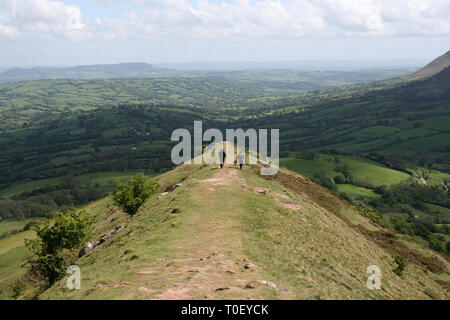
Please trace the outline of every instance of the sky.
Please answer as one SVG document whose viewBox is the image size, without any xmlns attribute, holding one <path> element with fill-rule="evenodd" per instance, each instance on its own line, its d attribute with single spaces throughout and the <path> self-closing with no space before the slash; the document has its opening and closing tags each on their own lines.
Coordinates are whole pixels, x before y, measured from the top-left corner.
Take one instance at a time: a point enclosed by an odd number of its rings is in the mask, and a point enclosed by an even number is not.
<svg viewBox="0 0 450 320">
<path fill-rule="evenodd" d="M 62 66 L 89 64 L 126 62 L 169 63 L 237 61 L 296 61 L 316 59 L 354 60 L 375 59 L 432 59 L 450 50 L 450 0 L 204 0 L 0 0 L 0 66 L 33 66 L 37 65 Z"/>
</svg>

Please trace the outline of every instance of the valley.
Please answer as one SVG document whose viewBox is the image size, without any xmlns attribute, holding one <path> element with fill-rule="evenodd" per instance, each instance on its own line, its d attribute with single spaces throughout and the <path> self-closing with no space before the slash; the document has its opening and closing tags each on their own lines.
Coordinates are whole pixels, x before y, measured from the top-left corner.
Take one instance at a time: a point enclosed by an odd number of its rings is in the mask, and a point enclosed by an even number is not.
<svg viewBox="0 0 450 320">
<path fill-rule="evenodd" d="M 418 299 L 448 299 L 450 226 L 450 130 L 450 67 L 445 63 L 448 52 L 424 71 L 404 76 L 413 70 L 338 71 L 256 70 L 238 71 L 176 71 L 144 65 L 105 65 L 79 69 L 79 78 L 68 78 L 55 69 L 17 70 L 0 74 L 9 76 L 0 88 L 0 299 Z M 272 177 L 259 176 L 259 165 L 245 165 L 242 172 L 232 165 L 222 170 L 210 165 L 173 165 L 169 154 L 175 143 L 169 140 L 172 131 L 180 127 L 193 131 L 193 122 L 202 120 L 205 128 L 280 129 L 280 172 Z M 83 270 L 82 290 L 67 291 L 64 278 L 43 289 L 29 273 L 26 261 L 33 256 L 26 246 L 26 239 L 37 239 L 34 226 L 50 221 L 56 212 L 84 209 L 94 222 L 89 242 L 113 230 L 122 230 L 84 256 L 77 257 L 79 248 L 63 251 Z M 112 195 L 119 181 L 125 182 L 141 172 L 159 183 L 158 194 L 151 195 L 134 215 L 126 214 L 113 203 Z M 366 288 L 366 268 L 374 263 L 383 269 L 383 289 L 372 291 Z M 401 264 L 406 261 L 405 274 L 394 272 Z"/>
</svg>

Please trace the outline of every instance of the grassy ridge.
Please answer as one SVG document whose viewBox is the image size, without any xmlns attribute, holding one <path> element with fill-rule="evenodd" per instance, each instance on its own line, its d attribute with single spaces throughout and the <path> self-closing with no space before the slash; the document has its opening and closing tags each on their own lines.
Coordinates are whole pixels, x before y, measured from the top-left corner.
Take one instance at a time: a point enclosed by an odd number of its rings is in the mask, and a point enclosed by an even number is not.
<svg viewBox="0 0 450 320">
<path fill-rule="evenodd" d="M 296 178 L 297 188 L 281 185 L 277 180 L 261 178 L 254 169 L 248 167 L 241 172 L 232 167 L 222 170 L 209 166 L 182 166 L 157 178 L 161 184 L 178 183 L 183 185 L 160 199 L 151 198 L 132 219 L 113 208 L 109 199 L 102 200 L 88 208 L 98 223 L 93 238 L 119 224 L 126 224 L 126 228 L 111 239 L 109 243 L 100 246 L 78 261 L 83 276 L 82 289 L 72 291 L 65 289 L 63 280 L 41 295 L 41 299 L 215 299 L 296 299 L 341 298 L 352 299 L 445 298 L 445 292 L 433 278 L 442 275 L 423 272 L 418 264 L 410 264 L 403 279 L 392 273 L 394 266 L 391 253 L 367 238 L 338 215 L 355 215 L 355 209 L 333 200 L 326 190 L 304 179 Z M 365 287 L 367 265 L 378 264 L 383 272 L 383 290 L 369 290 Z M 282 170 L 285 179 L 294 178 L 293 173 Z M 268 188 L 269 196 L 254 191 L 261 188 Z M 357 219 L 364 225 L 369 224 L 365 218 L 357 214 Z M 337 209 L 336 214 L 329 210 L 327 201 Z M 274 283 L 278 289 L 265 285 L 262 280 Z M 321 197 L 323 202 L 315 200 Z M 434 256 L 432 252 L 422 249 Z"/>
</svg>

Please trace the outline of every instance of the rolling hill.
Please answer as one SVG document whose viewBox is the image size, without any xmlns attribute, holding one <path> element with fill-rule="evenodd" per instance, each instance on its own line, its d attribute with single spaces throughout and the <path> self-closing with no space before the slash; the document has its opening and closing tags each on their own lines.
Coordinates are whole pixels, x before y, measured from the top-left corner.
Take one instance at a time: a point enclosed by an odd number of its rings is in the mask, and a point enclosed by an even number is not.
<svg viewBox="0 0 450 320">
<path fill-rule="evenodd" d="M 166 195 L 151 197 L 134 216 L 128 216 L 113 206 L 110 198 L 102 199 L 86 207 L 96 222 L 91 241 L 120 226 L 124 228 L 75 262 L 81 269 L 82 281 L 80 290 L 67 290 L 64 279 L 42 293 L 37 292 L 35 288 L 27 287 L 18 298 L 28 298 L 36 294 L 39 299 L 287 299 L 448 299 L 448 260 L 404 236 L 387 231 L 364 217 L 364 212 L 343 201 L 305 177 L 282 168 L 276 176 L 266 177 L 260 176 L 258 166 L 246 166 L 242 172 L 233 166 L 220 170 L 215 166 L 183 165 L 158 177 L 160 192 L 169 191 Z M 371 265 L 379 266 L 382 273 L 381 290 L 369 290 L 366 286 L 368 275 L 365 270 Z M 397 265 L 394 261 L 396 254 L 407 258 L 408 265 L 402 278 L 393 272 Z M 7 277 L 2 282 L 3 296 L 10 294 L 15 278 Z M 3 254 L 2 259 L 13 255 L 17 257 L 24 254 L 19 243 L 15 248 Z M 0 265 L 0 275 L 12 267 Z M 19 278 L 23 272 L 14 275 Z"/>
<path fill-rule="evenodd" d="M 402 77 L 405 79 L 410 80 L 417 80 L 426 78 L 434 75 L 440 72 L 446 68 L 450 66 L 450 50 L 444 54 L 438 57 L 432 61 L 424 67 L 413 73 Z"/>
<path fill-rule="evenodd" d="M 15 68 L 4 71 L 0 74 L 0 82 L 10 82 L 49 79 L 104 79 L 127 78 L 148 78 L 150 77 L 170 75 L 174 74 L 173 70 L 163 68 L 159 68 L 149 64 L 136 62 L 137 63 L 125 63 L 102 65 L 92 65 L 68 67 L 46 67 L 24 68 Z"/>
<path fill-rule="evenodd" d="M 395 155 L 424 164 L 429 163 L 442 170 L 449 171 L 450 166 L 448 154 L 450 149 L 448 122 L 450 118 L 450 66 L 433 76 L 420 80 L 397 84 L 391 87 L 381 87 L 367 91 L 350 91 L 346 96 L 344 91 L 341 96 L 327 97 L 308 104 L 298 98 L 281 100 L 276 110 L 270 107 L 261 108 L 259 117 L 238 120 L 234 126 L 279 128 L 282 148 L 289 150 L 303 149 L 324 150 L 336 150 L 340 152 L 367 154 L 374 153 L 383 156 L 391 156 Z"/>
</svg>

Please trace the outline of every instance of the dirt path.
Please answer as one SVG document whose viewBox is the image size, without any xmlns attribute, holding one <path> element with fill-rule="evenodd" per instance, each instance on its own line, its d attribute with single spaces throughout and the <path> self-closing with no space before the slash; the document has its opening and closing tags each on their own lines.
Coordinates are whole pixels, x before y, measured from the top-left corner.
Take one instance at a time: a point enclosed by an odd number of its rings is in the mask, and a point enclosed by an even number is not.
<svg viewBox="0 0 450 320">
<path fill-rule="evenodd" d="M 159 261 L 145 270 L 137 271 L 142 277 L 142 285 L 139 290 L 149 295 L 150 299 L 202 299 L 209 298 L 214 299 L 229 298 L 250 299 L 263 296 L 261 290 L 274 290 L 270 283 L 265 283 L 259 267 L 248 259 L 244 252 L 242 245 L 243 233 L 240 229 L 238 216 L 241 211 L 238 195 L 244 192 L 250 192 L 245 186 L 245 180 L 239 177 L 238 171 L 234 168 L 228 167 L 217 171 L 212 178 L 197 181 L 190 194 L 195 210 L 183 216 L 184 228 L 180 231 L 184 236 L 172 242 L 169 251 L 176 252 L 175 257 L 164 261 Z M 163 277 L 168 281 L 162 281 Z"/>
</svg>

